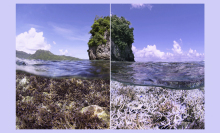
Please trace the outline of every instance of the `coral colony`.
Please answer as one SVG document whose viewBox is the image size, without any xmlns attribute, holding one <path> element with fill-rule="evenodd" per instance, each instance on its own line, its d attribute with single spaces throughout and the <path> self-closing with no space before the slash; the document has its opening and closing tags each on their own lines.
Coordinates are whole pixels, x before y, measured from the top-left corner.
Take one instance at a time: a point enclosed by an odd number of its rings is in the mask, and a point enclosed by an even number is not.
<svg viewBox="0 0 220 133">
<path fill-rule="evenodd" d="M 111 129 L 204 129 L 205 115 L 205 109 L 204 88 L 200 89 L 186 90 L 181 90 L 165 89 L 160 87 L 144 86 L 139 86 L 125 85 L 116 81 L 111 81 Z"/>
<path fill-rule="evenodd" d="M 110 82 L 109 80 L 99 79 L 88 80 L 71 78 L 67 79 L 62 78 L 62 79 L 49 78 L 37 76 L 17 71 L 16 74 L 16 129 L 105 129 L 110 127 L 110 97 L 109 86 Z"/>
</svg>

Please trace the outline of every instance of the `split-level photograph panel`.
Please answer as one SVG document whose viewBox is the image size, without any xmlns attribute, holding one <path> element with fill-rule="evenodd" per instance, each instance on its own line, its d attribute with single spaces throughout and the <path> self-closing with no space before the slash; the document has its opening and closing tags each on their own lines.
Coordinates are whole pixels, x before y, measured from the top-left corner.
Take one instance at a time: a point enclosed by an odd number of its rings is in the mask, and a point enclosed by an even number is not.
<svg viewBox="0 0 220 133">
<path fill-rule="evenodd" d="M 16 129 L 110 129 L 110 4 L 17 4 L 16 7 Z"/>
<path fill-rule="evenodd" d="M 111 4 L 111 9 L 109 4 L 16 4 L 16 129 L 205 129 L 205 98 L 204 75 L 204 4 Z"/>
<path fill-rule="evenodd" d="M 205 100 L 204 77 L 204 4 L 111 4 L 111 102 L 111 109 L 110 113 L 111 121 L 111 129 L 205 129 Z"/>
</svg>

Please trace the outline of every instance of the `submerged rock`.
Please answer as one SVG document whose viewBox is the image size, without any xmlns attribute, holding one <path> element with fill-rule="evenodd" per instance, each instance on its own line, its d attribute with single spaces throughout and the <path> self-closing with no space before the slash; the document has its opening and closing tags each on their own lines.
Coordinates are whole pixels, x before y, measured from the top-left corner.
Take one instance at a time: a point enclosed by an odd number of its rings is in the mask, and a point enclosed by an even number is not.
<svg viewBox="0 0 220 133">
<path fill-rule="evenodd" d="M 16 63 L 18 65 L 28 65 L 23 61 L 21 61 L 17 60 Z"/>
<path fill-rule="evenodd" d="M 82 110 L 80 112 L 84 114 L 84 113 L 88 113 L 91 114 L 91 117 L 95 117 L 96 116 L 100 119 L 104 120 L 105 122 L 109 122 L 110 116 L 108 115 L 107 114 L 102 107 L 101 107 L 97 105 L 92 105 L 82 108 Z"/>
</svg>

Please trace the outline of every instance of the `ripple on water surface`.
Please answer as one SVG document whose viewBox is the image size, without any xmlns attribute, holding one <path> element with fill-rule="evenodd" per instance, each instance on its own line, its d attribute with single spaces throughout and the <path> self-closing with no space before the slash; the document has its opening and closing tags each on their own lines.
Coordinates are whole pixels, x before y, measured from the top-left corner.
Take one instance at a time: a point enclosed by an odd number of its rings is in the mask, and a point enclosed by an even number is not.
<svg viewBox="0 0 220 133">
<path fill-rule="evenodd" d="M 157 86 L 170 88 L 177 89 L 192 89 L 197 88 L 204 87 L 204 61 L 200 61 L 198 62 L 111 62 L 111 76 L 112 80 L 115 80 L 124 83 L 136 85 L 153 86 Z"/>
<path fill-rule="evenodd" d="M 50 77 L 72 77 L 91 78 L 109 78 L 110 76 L 110 61 L 94 61 L 86 60 L 66 61 L 50 61 L 36 60 L 32 60 L 16 58 L 16 70 L 22 71 L 36 75 Z"/>
</svg>

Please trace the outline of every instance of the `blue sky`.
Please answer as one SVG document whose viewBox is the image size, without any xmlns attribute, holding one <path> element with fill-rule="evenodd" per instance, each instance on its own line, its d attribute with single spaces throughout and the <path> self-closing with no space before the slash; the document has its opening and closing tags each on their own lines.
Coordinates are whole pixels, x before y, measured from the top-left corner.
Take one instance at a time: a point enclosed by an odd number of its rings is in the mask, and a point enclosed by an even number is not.
<svg viewBox="0 0 220 133">
<path fill-rule="evenodd" d="M 111 14 L 124 17 L 131 22 L 131 26 L 129 26 L 134 28 L 134 37 L 133 50 L 135 57 L 135 61 L 185 61 L 204 60 L 204 4 L 111 4 Z"/>
<path fill-rule="evenodd" d="M 96 15 L 101 16 L 110 16 L 110 4 L 17 4 L 16 7 L 16 50 L 24 51 L 28 53 L 34 53 L 37 49 L 41 49 L 48 50 L 57 55 L 66 55 L 76 57 L 83 59 L 89 59 L 87 51 L 88 49 L 88 43 L 90 36 L 89 32 L 94 21 Z"/>
</svg>

